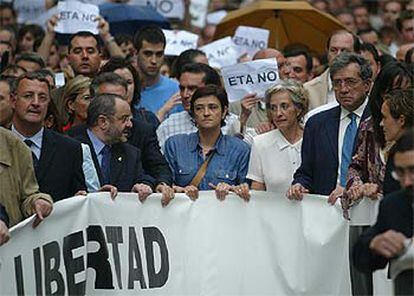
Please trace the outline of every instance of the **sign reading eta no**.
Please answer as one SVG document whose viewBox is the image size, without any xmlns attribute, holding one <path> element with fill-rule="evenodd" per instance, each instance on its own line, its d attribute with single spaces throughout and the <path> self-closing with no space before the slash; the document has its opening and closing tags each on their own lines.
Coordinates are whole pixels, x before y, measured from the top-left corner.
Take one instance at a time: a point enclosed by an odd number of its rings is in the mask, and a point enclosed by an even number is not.
<svg viewBox="0 0 414 296">
<path fill-rule="evenodd" d="M 168 18 L 173 18 L 184 19 L 184 9 L 183 0 L 147 0 L 147 4 L 153 6 L 159 13 Z"/>
</svg>

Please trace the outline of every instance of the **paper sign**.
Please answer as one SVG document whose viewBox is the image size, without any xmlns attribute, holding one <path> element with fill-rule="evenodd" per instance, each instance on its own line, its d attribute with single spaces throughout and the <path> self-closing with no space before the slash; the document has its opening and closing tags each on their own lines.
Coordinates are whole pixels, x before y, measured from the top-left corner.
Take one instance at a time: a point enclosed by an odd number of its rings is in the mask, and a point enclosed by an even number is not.
<svg viewBox="0 0 414 296">
<path fill-rule="evenodd" d="M 15 0 L 13 5 L 15 9 L 18 13 L 18 23 L 32 23 L 32 19 L 33 20 L 37 18 L 46 11 L 45 2 L 45 0 Z"/>
<path fill-rule="evenodd" d="M 236 64 L 238 59 L 239 55 L 231 38 L 232 37 L 225 37 L 199 48 L 201 50 L 206 53 L 209 63 L 210 67 L 220 68 L 222 67 Z"/>
<path fill-rule="evenodd" d="M 60 87 L 65 85 L 65 77 L 63 72 L 57 72 L 59 73 L 55 73 L 55 83 L 56 87 Z"/>
<path fill-rule="evenodd" d="M 128 4 L 137 5 L 151 5 L 156 11 L 162 15 L 167 18 L 171 18 L 183 20 L 184 18 L 185 10 L 184 1 L 182 0 L 133 0 L 129 2 L 128 3 Z"/>
<path fill-rule="evenodd" d="M 256 52 L 260 50 L 268 47 L 269 30 L 265 29 L 258 28 L 245 26 L 239 26 L 236 30 L 235 35 L 234 33 L 233 41 L 237 47 L 241 55 L 242 55 L 247 53 L 252 58 Z"/>
<path fill-rule="evenodd" d="M 217 25 L 227 14 L 228 13 L 224 10 L 220 10 L 208 14 L 207 17 L 207 24 Z"/>
<path fill-rule="evenodd" d="M 205 26 L 206 22 L 207 11 L 208 11 L 209 0 L 190 0 L 189 12 L 191 20 L 191 25 L 196 26 L 194 27 L 202 28 Z"/>
<path fill-rule="evenodd" d="M 258 97 L 263 97 L 266 90 L 271 86 L 278 83 L 279 78 L 278 71 L 277 62 L 275 58 L 268 59 L 264 59 L 238 64 L 232 66 L 222 67 L 221 72 L 223 77 L 225 88 L 227 92 L 229 101 L 231 102 L 241 100 L 246 95 L 250 93 L 257 93 Z"/>
<path fill-rule="evenodd" d="M 76 1 L 71 1 L 67 2 L 59 2 L 58 5 L 59 20 L 57 25 L 55 29 L 56 32 L 66 34 L 72 34 L 76 33 L 80 31 L 88 31 L 94 34 L 98 34 L 97 24 L 96 17 L 99 16 L 99 10 L 98 6 L 90 4 L 86 4 Z"/>
<path fill-rule="evenodd" d="M 179 30 L 162 30 L 166 38 L 166 42 L 165 55 L 178 56 L 184 51 L 189 49 L 193 49 L 197 48 L 198 35 L 194 34 L 190 32 Z"/>
</svg>

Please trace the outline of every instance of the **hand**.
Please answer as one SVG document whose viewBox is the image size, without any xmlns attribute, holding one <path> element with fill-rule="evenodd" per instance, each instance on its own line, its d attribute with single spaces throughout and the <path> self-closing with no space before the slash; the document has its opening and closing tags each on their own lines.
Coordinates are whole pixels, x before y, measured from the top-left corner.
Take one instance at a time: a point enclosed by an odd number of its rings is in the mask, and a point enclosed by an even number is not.
<svg viewBox="0 0 414 296">
<path fill-rule="evenodd" d="M 113 36 L 110 35 L 109 28 L 109 24 L 103 17 L 99 16 L 97 17 L 96 17 L 95 21 L 99 21 L 98 22 L 97 26 L 99 34 L 105 43 Z"/>
<path fill-rule="evenodd" d="M 364 196 L 363 193 L 363 184 L 356 184 L 354 185 L 353 185 L 348 189 L 346 193 L 348 197 L 351 201 L 359 200 L 360 199 Z"/>
<path fill-rule="evenodd" d="M 0 220 L 0 246 L 8 241 L 10 237 L 9 233 L 8 228 L 4 222 Z"/>
<path fill-rule="evenodd" d="M 174 186 L 174 188 L 175 192 L 180 193 L 184 193 L 193 201 L 194 201 L 198 198 L 199 194 L 199 190 L 196 186 L 192 185 L 189 185 L 185 187 L 184 188 L 179 186 Z"/>
<path fill-rule="evenodd" d="M 156 192 L 162 193 L 162 196 L 161 203 L 163 207 L 167 206 L 170 202 L 175 197 L 174 193 L 174 189 L 166 184 L 158 184 L 156 188 Z"/>
<path fill-rule="evenodd" d="M 157 116 L 161 123 L 163 121 L 166 114 L 171 111 L 174 107 L 182 102 L 180 92 L 177 92 L 169 98 L 169 99 L 160 109 L 157 113 Z"/>
<path fill-rule="evenodd" d="M 276 128 L 275 127 L 272 123 L 268 122 L 263 122 L 256 125 L 255 130 L 257 134 L 262 134 L 272 130 Z"/>
<path fill-rule="evenodd" d="M 87 196 L 88 192 L 87 194 L 87 191 L 83 190 L 80 190 L 76 192 L 75 195 L 75 196 L 79 196 L 82 195 L 83 196 Z"/>
<path fill-rule="evenodd" d="M 334 205 L 336 202 L 338 198 L 342 197 L 342 196 L 344 192 L 344 187 L 337 185 L 335 189 L 331 192 L 328 199 L 328 203 L 332 205 Z"/>
<path fill-rule="evenodd" d="M 36 215 L 36 217 L 32 225 L 33 227 L 34 228 L 38 226 L 51 212 L 53 208 L 53 204 L 48 201 L 40 198 L 34 201 L 32 205 L 34 211 Z"/>
<path fill-rule="evenodd" d="M 249 186 L 247 183 L 243 183 L 241 184 L 236 186 L 232 186 L 231 191 L 235 193 L 239 196 L 244 200 L 247 202 L 248 202 L 250 198 Z"/>
<path fill-rule="evenodd" d="M 397 256 L 401 254 L 404 249 L 404 242 L 406 238 L 402 233 L 393 230 L 389 230 L 385 232 L 374 237 L 371 241 L 369 248 L 378 254 L 385 257 L 385 258 L 390 259 Z"/>
<path fill-rule="evenodd" d="M 365 183 L 364 185 L 363 183 L 362 193 L 363 191 L 363 196 L 366 197 L 370 198 L 372 200 L 377 200 L 380 194 L 379 191 L 379 187 L 377 184 L 373 183 Z"/>
<path fill-rule="evenodd" d="M 240 121 L 244 123 L 247 122 L 248 119 L 255 105 L 259 102 L 259 98 L 257 97 L 256 93 L 251 93 L 253 94 L 247 94 L 246 97 L 245 95 L 241 101 L 241 108 Z"/>
<path fill-rule="evenodd" d="M 215 190 L 216 196 L 220 201 L 223 201 L 228 194 L 232 188 L 232 186 L 224 182 L 221 182 L 216 185 L 215 185 L 211 183 L 208 184 L 211 188 Z"/>
<path fill-rule="evenodd" d="M 136 192 L 138 193 L 138 197 L 140 201 L 140 202 L 144 202 L 149 195 L 153 193 L 151 187 L 145 184 L 139 183 L 138 183 L 134 185 L 132 189 L 132 192 Z"/>
<path fill-rule="evenodd" d="M 296 183 L 289 188 L 286 194 L 286 197 L 291 200 L 302 200 L 303 198 L 303 194 L 308 193 L 309 193 L 309 190 L 299 183 Z"/>
<path fill-rule="evenodd" d="M 46 25 L 47 27 L 47 31 L 45 31 L 49 34 L 55 34 L 55 28 L 59 20 L 58 15 L 54 15 L 47 21 Z"/>
<path fill-rule="evenodd" d="M 107 185 L 103 185 L 99 190 L 101 192 L 110 192 L 111 199 L 114 200 L 118 193 L 118 191 L 117 187 L 114 186 L 109 184 L 105 184 Z"/>
</svg>

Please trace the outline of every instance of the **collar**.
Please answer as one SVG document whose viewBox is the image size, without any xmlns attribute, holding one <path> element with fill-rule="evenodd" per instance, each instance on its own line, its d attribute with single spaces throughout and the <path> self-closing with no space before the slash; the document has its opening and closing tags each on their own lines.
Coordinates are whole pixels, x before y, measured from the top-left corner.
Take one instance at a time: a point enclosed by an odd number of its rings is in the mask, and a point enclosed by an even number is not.
<svg viewBox="0 0 414 296">
<path fill-rule="evenodd" d="M 95 135 L 89 128 L 86 131 L 91 141 L 96 154 L 99 155 L 104 147 L 107 145 L 103 142 L 97 137 Z"/>
<path fill-rule="evenodd" d="M 355 115 L 356 114 L 359 119 L 362 118 L 363 113 L 366 107 L 368 102 L 367 97 L 366 97 L 364 101 L 356 110 L 352 111 Z M 341 106 L 341 112 L 340 119 L 341 121 L 347 117 L 351 112 L 347 110 Z"/>
<path fill-rule="evenodd" d="M 189 143 L 190 151 L 194 152 L 197 150 L 201 150 L 202 148 L 199 143 L 200 141 L 198 132 L 189 135 L 190 139 L 189 138 Z M 225 155 L 226 142 L 221 132 L 220 133 L 219 137 L 217 140 L 214 146 L 213 150 L 217 153 L 221 155 Z"/>
<path fill-rule="evenodd" d="M 328 76 L 328 80 L 327 78 L 328 82 L 328 92 L 332 92 L 334 91 L 333 88 L 332 81 L 330 76 L 329 69 L 327 74 Z"/>
<path fill-rule="evenodd" d="M 27 139 L 31 140 L 36 147 L 40 149 L 41 149 L 42 145 L 42 141 L 44 132 L 44 128 L 43 127 L 35 134 L 30 137 L 27 137 L 18 132 L 15 128 L 13 124 L 11 129 L 13 133 L 14 133 L 23 141 Z"/>
<path fill-rule="evenodd" d="M 275 130 L 275 142 L 280 151 L 282 151 L 289 147 L 290 147 L 298 151 L 300 151 L 301 144 L 302 140 L 297 141 L 296 143 L 292 144 L 286 139 L 280 131 L 281 130 Z"/>
</svg>

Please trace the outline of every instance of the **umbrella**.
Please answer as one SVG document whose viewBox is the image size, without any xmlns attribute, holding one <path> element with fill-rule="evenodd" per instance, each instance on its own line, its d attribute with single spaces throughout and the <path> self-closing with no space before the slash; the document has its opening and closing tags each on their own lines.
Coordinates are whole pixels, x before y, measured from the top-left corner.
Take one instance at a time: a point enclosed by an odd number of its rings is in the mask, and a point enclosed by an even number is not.
<svg viewBox="0 0 414 296">
<path fill-rule="evenodd" d="M 147 25 L 155 25 L 165 29 L 170 29 L 170 24 L 166 19 L 154 9 L 150 6 L 141 6 L 124 4 L 114 3 L 106 3 L 99 6 L 100 11 L 100 15 L 104 17 L 110 26 L 110 31 L 112 35 L 123 33 L 129 34 L 133 36 L 138 29 Z"/>
<path fill-rule="evenodd" d="M 236 29 L 240 25 L 263 28 L 270 30 L 269 42 L 269 46 L 279 49 L 283 49 L 287 44 L 300 43 L 307 45 L 310 49 L 322 54 L 325 52 L 327 40 L 333 31 L 345 28 L 338 20 L 329 14 L 320 11 L 316 9 L 307 2 L 299 1 L 259 1 L 251 4 L 245 7 L 228 13 L 226 17 L 217 25 L 215 39 L 219 39 L 227 36 L 233 36 Z"/>
</svg>

